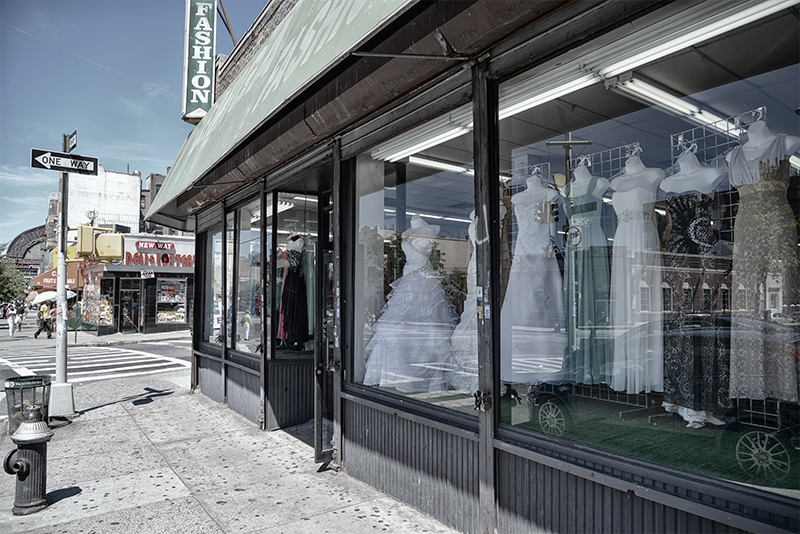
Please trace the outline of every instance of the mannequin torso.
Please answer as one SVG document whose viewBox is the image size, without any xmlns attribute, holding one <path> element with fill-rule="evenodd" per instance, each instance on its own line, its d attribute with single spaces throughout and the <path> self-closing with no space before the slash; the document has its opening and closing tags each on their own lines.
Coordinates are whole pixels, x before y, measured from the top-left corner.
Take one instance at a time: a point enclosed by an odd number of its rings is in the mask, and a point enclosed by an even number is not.
<svg viewBox="0 0 800 534">
<path fill-rule="evenodd" d="M 664 191 L 668 193 L 683 193 L 691 191 L 695 191 L 709 195 L 713 192 L 716 187 L 724 177 L 724 172 L 722 169 L 706 167 L 701 166 L 694 153 L 687 151 L 679 156 L 678 161 L 680 171 L 662 181 L 659 187 Z"/>
</svg>

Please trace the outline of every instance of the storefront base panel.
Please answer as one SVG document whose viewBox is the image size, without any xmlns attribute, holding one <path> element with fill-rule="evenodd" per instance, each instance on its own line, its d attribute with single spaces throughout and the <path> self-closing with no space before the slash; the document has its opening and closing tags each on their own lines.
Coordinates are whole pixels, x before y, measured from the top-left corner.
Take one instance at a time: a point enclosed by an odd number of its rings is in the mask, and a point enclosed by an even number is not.
<svg viewBox="0 0 800 534">
<path fill-rule="evenodd" d="M 478 440 L 472 433 L 455 429 L 450 433 L 444 424 L 418 418 L 356 399 L 344 399 L 342 460 L 348 475 L 360 480 L 404 502 L 460 531 L 470 533 L 479 531 L 478 512 Z"/>
<path fill-rule="evenodd" d="M 256 371 L 255 373 L 231 367 L 229 367 L 227 377 L 228 386 L 227 389 L 227 404 L 229 408 L 256 423 L 259 423 L 261 414 L 260 405 L 261 375 Z"/>
<path fill-rule="evenodd" d="M 267 417 L 266 426 L 268 430 L 274 430 L 306 422 L 314 418 L 314 388 L 313 361 L 282 361 L 274 360 L 268 362 Z"/>
<path fill-rule="evenodd" d="M 224 402 L 224 385 L 222 379 L 222 363 L 199 355 L 197 357 L 197 372 L 198 386 L 203 394 L 212 399 L 220 403 Z"/>
</svg>

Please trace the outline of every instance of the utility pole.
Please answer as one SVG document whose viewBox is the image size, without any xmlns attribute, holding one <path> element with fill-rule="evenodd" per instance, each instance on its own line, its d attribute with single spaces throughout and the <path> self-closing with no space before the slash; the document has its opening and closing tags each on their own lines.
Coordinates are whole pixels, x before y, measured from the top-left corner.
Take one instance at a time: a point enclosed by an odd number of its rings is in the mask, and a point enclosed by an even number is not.
<svg viewBox="0 0 800 534">
<path fill-rule="evenodd" d="M 67 301 L 67 265 L 66 261 L 67 249 L 67 219 L 69 172 L 61 171 L 60 175 L 58 209 L 58 220 L 57 243 L 58 247 L 57 266 L 57 317 L 56 340 L 56 375 L 55 382 L 51 384 L 49 411 L 49 417 L 71 417 L 75 414 L 72 384 L 67 382 L 67 320 L 68 316 Z M 77 143 L 77 129 L 72 135 L 62 135 L 62 150 L 68 154 L 74 149 Z"/>
</svg>

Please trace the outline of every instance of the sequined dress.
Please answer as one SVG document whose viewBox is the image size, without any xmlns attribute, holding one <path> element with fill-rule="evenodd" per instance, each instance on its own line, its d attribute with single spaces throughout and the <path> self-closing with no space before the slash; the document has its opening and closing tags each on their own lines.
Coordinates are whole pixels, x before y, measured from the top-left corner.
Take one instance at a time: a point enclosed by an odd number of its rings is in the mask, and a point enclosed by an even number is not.
<svg viewBox="0 0 800 534">
<path fill-rule="evenodd" d="M 798 403 L 798 360 L 788 348 L 796 344 L 797 328 L 768 322 L 768 315 L 786 304 L 800 303 L 800 265 L 796 219 L 787 199 L 790 174 L 789 156 L 786 152 L 786 134 L 779 134 L 765 149 L 761 156 L 751 160 L 746 159 L 741 147 L 734 148 L 730 160 L 730 180 L 739 192 L 739 205 L 734 227 L 733 286 L 736 297 L 731 337 L 730 376 L 730 395 L 737 398 L 764 399 L 769 398 Z"/>
</svg>

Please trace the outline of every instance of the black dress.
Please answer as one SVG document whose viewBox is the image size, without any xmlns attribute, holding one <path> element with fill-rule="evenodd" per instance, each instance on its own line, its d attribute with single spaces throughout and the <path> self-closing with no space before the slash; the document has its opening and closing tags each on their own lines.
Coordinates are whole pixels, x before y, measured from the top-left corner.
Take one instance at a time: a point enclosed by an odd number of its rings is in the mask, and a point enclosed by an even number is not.
<svg viewBox="0 0 800 534">
<path fill-rule="evenodd" d="M 309 339 L 307 296 L 305 280 L 302 267 L 302 251 L 288 250 L 287 256 L 286 274 L 281 293 L 281 311 L 283 318 L 283 326 L 287 335 L 286 340 L 291 348 L 302 350 L 302 344 Z"/>
<path fill-rule="evenodd" d="M 732 405 L 729 393 L 729 326 L 724 319 L 711 315 L 710 310 L 702 309 L 700 314 L 694 315 L 695 304 L 702 303 L 700 307 L 704 309 L 705 297 L 694 299 L 695 295 L 702 295 L 705 283 L 712 292 L 714 281 L 707 278 L 718 259 L 713 256 L 714 238 L 711 222 L 713 198 L 703 193 L 689 193 L 667 198 L 667 206 L 672 222 L 672 229 L 667 246 L 666 271 L 664 279 L 673 295 L 673 311 L 665 322 L 664 335 L 664 402 L 696 411 L 705 411 L 724 421 Z M 685 300 L 683 295 L 688 288 L 690 297 Z"/>
</svg>

